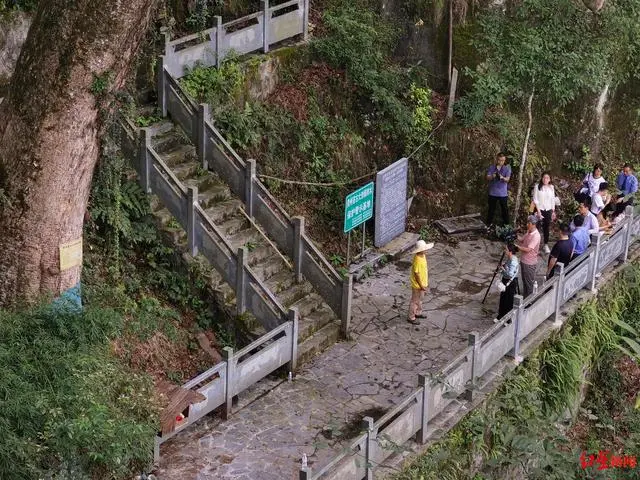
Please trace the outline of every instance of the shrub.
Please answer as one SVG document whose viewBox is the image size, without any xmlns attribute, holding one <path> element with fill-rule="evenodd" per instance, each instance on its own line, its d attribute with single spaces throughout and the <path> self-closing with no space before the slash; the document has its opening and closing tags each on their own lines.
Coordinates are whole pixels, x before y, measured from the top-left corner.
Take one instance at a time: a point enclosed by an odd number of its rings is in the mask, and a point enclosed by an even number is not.
<svg viewBox="0 0 640 480">
<path fill-rule="evenodd" d="M 31 479 L 51 475 L 78 479 L 87 476 L 97 479 L 124 478 L 148 465 L 151 459 L 156 413 L 152 396 L 152 384 L 150 378 L 130 372 L 110 355 L 108 342 L 121 332 L 123 319 L 113 311 L 89 309 L 79 314 L 46 306 L 40 306 L 23 312 L 0 311 L 0 383 L 2 390 L 0 403 L 0 479 Z"/>
</svg>

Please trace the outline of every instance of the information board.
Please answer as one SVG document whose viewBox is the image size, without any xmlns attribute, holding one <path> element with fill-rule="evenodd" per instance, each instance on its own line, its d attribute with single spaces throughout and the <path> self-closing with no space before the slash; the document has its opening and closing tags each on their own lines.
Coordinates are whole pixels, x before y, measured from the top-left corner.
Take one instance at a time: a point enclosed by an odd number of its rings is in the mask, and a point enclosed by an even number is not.
<svg viewBox="0 0 640 480">
<path fill-rule="evenodd" d="M 402 158 L 383 170 L 377 173 L 375 193 L 375 232 L 374 245 L 380 248 L 398 236 L 405 232 L 407 216 L 407 194 L 408 158 Z"/>
<path fill-rule="evenodd" d="M 370 182 L 347 196 L 345 200 L 344 233 L 346 233 L 365 222 L 373 216 L 374 183 Z"/>
</svg>

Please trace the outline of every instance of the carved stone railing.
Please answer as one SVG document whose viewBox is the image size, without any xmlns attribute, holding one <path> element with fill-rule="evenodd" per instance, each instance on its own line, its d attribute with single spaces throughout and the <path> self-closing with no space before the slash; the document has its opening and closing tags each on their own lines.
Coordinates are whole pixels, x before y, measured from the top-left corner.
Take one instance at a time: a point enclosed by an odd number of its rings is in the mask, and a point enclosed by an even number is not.
<svg viewBox="0 0 640 480">
<path fill-rule="evenodd" d="M 515 308 L 482 336 L 475 332 L 469 334 L 469 346 L 440 372 L 434 375 L 419 375 L 418 380 L 419 387 L 397 406 L 375 422 L 370 417 L 363 420 L 364 432 L 328 463 L 313 473 L 309 467 L 302 468 L 299 473 L 300 480 L 359 480 L 373 478 L 373 469 L 398 450 L 400 446 L 412 438 L 423 445 L 430 437 L 429 423 L 462 395 L 465 400 L 472 400 L 475 390 L 476 381 L 507 356 L 521 362 L 520 347 L 522 340 L 530 335 L 548 319 L 553 319 L 556 327 L 561 326 L 560 312 L 565 303 L 584 287 L 594 291 L 597 276 L 615 259 L 627 261 L 630 244 L 640 236 L 640 216 L 634 218 L 632 207 L 627 207 L 624 220 L 611 237 L 606 240 L 602 233 L 592 236 L 592 244 L 584 254 L 572 261 L 566 269 L 560 264 L 560 273 L 542 285 L 538 293 L 524 300 L 520 295 L 515 296 Z"/>
</svg>

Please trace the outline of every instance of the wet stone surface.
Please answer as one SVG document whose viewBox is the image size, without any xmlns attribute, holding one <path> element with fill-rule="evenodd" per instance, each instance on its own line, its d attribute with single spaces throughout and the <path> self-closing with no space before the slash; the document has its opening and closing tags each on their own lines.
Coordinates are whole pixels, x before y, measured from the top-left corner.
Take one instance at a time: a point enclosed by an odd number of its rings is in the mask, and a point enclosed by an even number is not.
<svg viewBox="0 0 640 480">
<path fill-rule="evenodd" d="M 406 322 L 410 295 L 408 276 L 411 258 L 407 256 L 383 268 L 354 286 L 352 341 L 336 343 L 303 367 L 292 382 L 271 380 L 274 389 L 251 403 L 235 411 L 226 423 L 215 416 L 209 416 L 162 445 L 160 467 L 157 473 L 160 479 L 235 480 L 282 480 L 297 479 L 301 455 L 306 452 L 311 469 L 321 468 L 358 434 L 362 417 L 369 415 L 377 419 L 418 386 L 418 375 L 438 371 L 466 347 L 469 332 L 482 332 L 492 326 L 498 304 L 498 292 L 491 291 L 484 306 L 481 302 L 501 254 L 502 244 L 480 239 L 461 242 L 456 248 L 439 243 L 428 254 L 430 288 L 424 299 L 425 318 L 417 327 Z M 543 271 L 546 260 L 540 257 L 539 272 Z"/>
</svg>

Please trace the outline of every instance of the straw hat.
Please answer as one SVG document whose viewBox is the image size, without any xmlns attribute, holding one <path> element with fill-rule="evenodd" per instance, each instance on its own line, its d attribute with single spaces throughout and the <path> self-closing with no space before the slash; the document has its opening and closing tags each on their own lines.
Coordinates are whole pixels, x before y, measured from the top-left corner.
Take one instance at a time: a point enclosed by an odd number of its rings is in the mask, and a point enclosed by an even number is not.
<svg viewBox="0 0 640 480">
<path fill-rule="evenodd" d="M 420 253 L 433 248 L 434 247 L 434 243 L 428 243 L 428 244 L 424 241 L 423 240 L 419 240 L 416 244 L 415 248 L 413 249 L 411 253 L 414 254 Z"/>
</svg>

